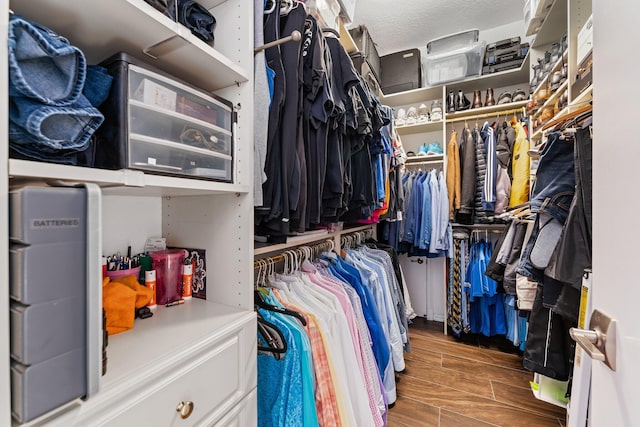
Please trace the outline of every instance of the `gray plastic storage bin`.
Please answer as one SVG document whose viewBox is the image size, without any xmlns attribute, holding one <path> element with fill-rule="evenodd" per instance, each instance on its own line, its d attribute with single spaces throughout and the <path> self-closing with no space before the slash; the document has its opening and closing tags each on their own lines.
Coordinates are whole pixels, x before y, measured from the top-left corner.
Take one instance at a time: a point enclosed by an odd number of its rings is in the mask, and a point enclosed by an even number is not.
<svg viewBox="0 0 640 427">
<path fill-rule="evenodd" d="M 12 415 L 20 424 L 32 420 L 61 405 L 86 395 L 86 353 L 84 349 L 69 352 L 55 357 L 38 364 L 27 366 L 15 362 L 11 363 L 11 385 Z"/>
<path fill-rule="evenodd" d="M 12 415 L 17 422 L 24 423 L 75 399 L 89 396 L 98 391 L 101 363 L 101 323 L 100 237 L 93 234 L 100 231 L 100 190 L 94 183 L 81 188 L 28 186 L 11 190 L 9 195 L 10 277 L 10 351 L 11 361 Z"/>
<path fill-rule="evenodd" d="M 87 251 L 86 244 L 86 217 L 87 203 L 85 190 L 76 188 L 28 187 L 10 192 L 10 238 L 12 242 L 10 249 L 10 296 L 23 304 L 34 304 L 61 298 L 81 295 L 86 284 L 85 260 Z"/>
<path fill-rule="evenodd" d="M 85 351 L 86 343 L 86 329 L 85 298 L 76 296 L 28 306 L 13 303 L 11 307 L 11 357 L 17 362 L 27 365 L 36 364 L 64 353 L 74 350 L 80 350 Z"/>
</svg>

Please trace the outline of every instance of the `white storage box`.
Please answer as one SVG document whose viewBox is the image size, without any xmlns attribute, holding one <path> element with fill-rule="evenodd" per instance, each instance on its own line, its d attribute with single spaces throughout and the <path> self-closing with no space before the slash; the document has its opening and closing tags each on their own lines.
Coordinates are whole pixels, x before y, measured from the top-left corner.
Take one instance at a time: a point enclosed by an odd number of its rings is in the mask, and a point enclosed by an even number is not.
<svg viewBox="0 0 640 427">
<path fill-rule="evenodd" d="M 429 54 L 425 55 L 424 64 L 425 86 L 435 86 L 440 84 L 464 79 L 468 77 L 477 76 L 481 75 L 484 55 L 486 44 L 483 40 L 466 47 L 443 53 Z"/>
<path fill-rule="evenodd" d="M 579 32 L 577 36 L 577 51 L 576 60 L 578 64 L 581 64 L 588 54 L 592 51 L 593 45 L 593 16 L 591 15 L 588 19 L 585 24 Z"/>
</svg>

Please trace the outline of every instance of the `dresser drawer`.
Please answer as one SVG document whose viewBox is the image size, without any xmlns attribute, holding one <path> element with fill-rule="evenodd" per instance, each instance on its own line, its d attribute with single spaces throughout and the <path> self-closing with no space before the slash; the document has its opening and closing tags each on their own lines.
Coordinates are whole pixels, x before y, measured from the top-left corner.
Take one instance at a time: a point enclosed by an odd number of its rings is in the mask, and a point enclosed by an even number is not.
<svg viewBox="0 0 640 427">
<path fill-rule="evenodd" d="M 202 353 L 194 358 L 185 361 L 184 367 L 177 369 L 152 386 L 148 395 L 142 396 L 124 412 L 109 421 L 106 425 L 113 426 L 145 425 L 162 426 L 195 426 L 199 420 L 219 407 L 232 405 L 243 396 L 240 366 L 241 368 L 242 348 L 239 335 L 234 335 L 218 343 L 211 351 Z M 182 411 L 188 416 L 183 419 L 177 409 L 181 403 L 186 406 L 192 405 L 192 411 L 186 408 Z"/>
<path fill-rule="evenodd" d="M 213 425 L 215 427 L 251 427 L 257 425 L 257 389 L 255 389 L 239 403 L 222 419 Z M 212 425 L 210 422 L 202 422 L 201 427 L 207 427 Z"/>
</svg>

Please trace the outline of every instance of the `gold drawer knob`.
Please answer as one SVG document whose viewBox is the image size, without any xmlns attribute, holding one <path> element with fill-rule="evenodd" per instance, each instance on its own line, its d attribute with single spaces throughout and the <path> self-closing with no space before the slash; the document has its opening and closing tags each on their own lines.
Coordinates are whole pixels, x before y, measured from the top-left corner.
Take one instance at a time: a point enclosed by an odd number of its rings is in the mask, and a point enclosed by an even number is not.
<svg viewBox="0 0 640 427">
<path fill-rule="evenodd" d="M 185 402 L 181 401 L 178 405 L 176 409 L 176 411 L 180 413 L 181 418 L 184 419 L 188 418 L 192 413 L 194 408 L 194 403 L 190 401 Z"/>
</svg>

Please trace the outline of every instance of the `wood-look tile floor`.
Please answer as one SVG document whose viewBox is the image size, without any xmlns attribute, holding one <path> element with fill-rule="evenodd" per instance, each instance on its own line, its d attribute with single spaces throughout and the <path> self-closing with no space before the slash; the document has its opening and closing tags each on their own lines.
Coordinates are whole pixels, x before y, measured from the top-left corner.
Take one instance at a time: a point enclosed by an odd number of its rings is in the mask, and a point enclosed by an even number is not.
<svg viewBox="0 0 640 427">
<path fill-rule="evenodd" d="M 388 412 L 388 427 L 484 427 L 497 426 L 520 427 L 559 427 L 565 425 L 565 409 L 537 400 L 532 394 L 529 383 L 533 377 L 532 373 L 522 368 L 522 358 L 508 342 L 500 352 L 494 340 L 467 339 L 463 342 L 443 334 L 442 323 L 428 322 L 418 317 L 410 327 L 411 353 L 405 353 L 406 370 L 398 376 L 396 405 Z"/>
</svg>

